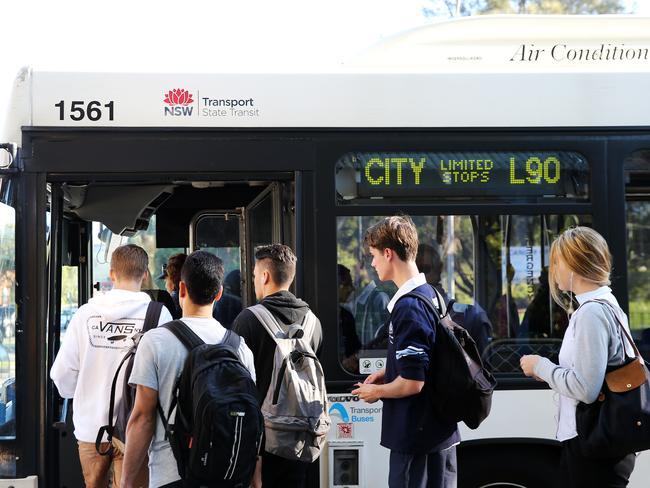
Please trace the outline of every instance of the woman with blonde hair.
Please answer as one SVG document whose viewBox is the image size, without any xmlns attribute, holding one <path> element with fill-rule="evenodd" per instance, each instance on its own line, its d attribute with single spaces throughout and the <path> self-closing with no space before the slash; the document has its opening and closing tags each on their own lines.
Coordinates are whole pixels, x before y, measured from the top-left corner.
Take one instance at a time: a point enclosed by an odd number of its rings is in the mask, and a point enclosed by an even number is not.
<svg viewBox="0 0 650 488">
<path fill-rule="evenodd" d="M 520 364 L 525 375 L 548 383 L 551 389 L 559 394 L 559 412 L 556 438 L 562 443 L 561 475 L 563 487 L 626 487 L 633 468 L 636 455 L 630 454 L 622 457 L 597 459 L 586 457 L 582 452 L 576 426 L 576 407 L 578 402 L 593 403 L 600 393 L 608 366 L 621 366 L 627 357 L 635 356 L 632 347 L 623 339 L 619 321 L 629 331 L 627 318 L 610 289 L 611 255 L 606 242 L 600 234 L 588 227 L 577 227 L 566 230 L 552 244 L 550 254 L 550 277 L 549 282 L 554 300 L 571 315 L 568 328 L 565 333 L 559 355 L 559 365 L 537 355 L 526 355 L 521 358 Z M 573 309 L 573 296 L 579 305 L 577 309 Z"/>
</svg>

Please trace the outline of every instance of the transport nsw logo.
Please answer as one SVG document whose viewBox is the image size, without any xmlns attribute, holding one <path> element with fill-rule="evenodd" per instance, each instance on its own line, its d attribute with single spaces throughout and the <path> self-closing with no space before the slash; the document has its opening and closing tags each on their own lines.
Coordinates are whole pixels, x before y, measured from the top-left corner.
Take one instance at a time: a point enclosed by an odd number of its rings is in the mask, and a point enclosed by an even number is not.
<svg viewBox="0 0 650 488">
<path fill-rule="evenodd" d="M 194 103 L 193 96 L 194 95 L 187 90 L 182 88 L 176 88 L 168 91 L 164 96 L 164 102 L 166 105 L 164 108 L 164 112 L 165 116 L 192 116 L 194 107 L 190 105 Z"/>
</svg>

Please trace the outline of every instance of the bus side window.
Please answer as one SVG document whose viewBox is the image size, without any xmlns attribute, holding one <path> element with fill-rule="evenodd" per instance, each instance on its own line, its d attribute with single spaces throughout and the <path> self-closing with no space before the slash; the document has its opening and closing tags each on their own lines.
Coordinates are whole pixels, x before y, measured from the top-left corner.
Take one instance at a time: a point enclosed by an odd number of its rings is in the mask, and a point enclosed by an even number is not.
<svg viewBox="0 0 650 488">
<path fill-rule="evenodd" d="M 339 358 L 342 365 L 348 372 L 355 374 L 367 374 L 374 365 L 384 363 L 380 360 L 386 356 L 388 332 L 387 322 L 389 317 L 386 307 L 397 290 L 393 282 L 380 282 L 371 264 L 371 256 L 364 251 L 363 238 L 366 230 L 380 220 L 382 216 L 343 216 L 337 218 L 339 330 Z M 474 246 L 471 216 L 413 216 L 413 220 L 418 231 L 420 244 L 416 260 L 419 269 L 428 283 L 438 289 L 447 300 L 454 298 L 460 303 L 464 303 L 468 312 L 463 314 L 471 334 L 476 333 L 477 342 L 485 346 L 490 338 L 491 325 L 483 309 L 474 299 Z"/>
<path fill-rule="evenodd" d="M 522 354 L 539 354 L 557 361 L 562 339 L 568 324 L 567 314 L 551 299 L 549 281 L 549 263 L 550 245 L 557 235 L 571 225 L 591 225 L 591 217 L 584 215 L 502 215 L 479 218 L 480 245 L 486 246 L 479 256 L 484 256 L 481 268 L 488 271 L 478 278 L 484 288 L 488 314 L 493 325 L 493 339 L 483 353 L 483 361 L 493 372 L 509 375 L 520 375 L 519 359 Z"/>
<path fill-rule="evenodd" d="M 634 336 L 640 351 L 646 359 L 650 358 L 650 288 L 648 284 L 650 274 L 650 149 L 637 151 L 626 158 L 624 166 L 626 187 L 626 211 L 627 271 L 630 327 Z"/>
</svg>

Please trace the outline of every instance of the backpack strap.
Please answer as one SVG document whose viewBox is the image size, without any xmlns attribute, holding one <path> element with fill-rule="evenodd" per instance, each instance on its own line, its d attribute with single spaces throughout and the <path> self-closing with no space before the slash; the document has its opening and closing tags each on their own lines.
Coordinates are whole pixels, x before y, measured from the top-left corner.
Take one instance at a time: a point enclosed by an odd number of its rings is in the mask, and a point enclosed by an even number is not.
<svg viewBox="0 0 650 488">
<path fill-rule="evenodd" d="M 132 348 L 125 355 L 119 364 L 112 381 L 110 394 L 108 420 L 108 424 L 100 427 L 96 439 L 95 444 L 96 452 L 101 455 L 109 455 L 113 454 L 112 439 L 115 425 L 113 421 L 116 389 L 118 378 L 123 365 L 136 353 Z M 107 433 L 107 441 L 109 444 L 107 451 L 101 451 L 101 444 L 104 433 Z"/>
<path fill-rule="evenodd" d="M 441 293 L 433 287 L 429 287 L 434 291 L 434 297 L 430 297 L 418 291 L 412 291 L 400 297 L 398 301 L 406 297 L 412 297 L 417 299 L 424 303 L 427 309 L 432 312 L 433 315 L 438 321 L 448 315 L 449 310 L 445 303 L 444 299 Z M 433 298 L 437 298 L 438 304 L 438 308 L 434 304 Z"/>
<path fill-rule="evenodd" d="M 161 326 L 170 331 L 184 346 L 189 351 L 197 347 L 206 343 L 195 333 L 181 320 L 174 320 Z"/>
<path fill-rule="evenodd" d="M 157 327 L 163 307 L 162 303 L 155 301 L 151 301 L 148 305 L 144 321 L 142 332 L 143 333 L 156 327 Z"/>
<path fill-rule="evenodd" d="M 303 332 L 303 338 L 310 344 L 314 333 L 317 319 L 314 313 L 309 309 L 302 322 Z"/>
<path fill-rule="evenodd" d="M 267 308 L 260 304 L 257 304 L 248 308 L 256 317 L 277 344 L 278 339 L 282 339 L 286 337 L 286 334 L 275 317 Z"/>
<path fill-rule="evenodd" d="M 170 331 L 184 346 L 188 351 L 188 352 L 201 345 L 206 343 L 181 320 L 175 320 L 170 322 L 166 323 L 161 326 Z M 168 419 L 176 406 L 175 398 L 172 399 L 172 403 L 170 406 L 168 415 L 166 417 L 165 415 L 159 399 L 158 397 L 157 407 L 158 415 L 159 413 L 165 432 L 165 439 L 167 439 L 168 431 Z"/>
<path fill-rule="evenodd" d="M 109 455 L 113 453 L 112 443 L 112 439 L 115 425 L 113 421 L 114 413 L 116 389 L 120 371 L 124 365 L 135 353 L 133 349 L 130 349 L 120 362 L 114 376 L 111 386 L 108 420 L 108 424 L 100 427 L 95 443 L 95 447 L 98 454 L 103 455 Z M 151 301 L 148 304 L 141 332 L 142 334 L 158 325 L 163 305 L 159 302 Z M 100 447 L 104 433 L 106 433 L 109 447 L 106 451 L 102 451 Z"/>
<path fill-rule="evenodd" d="M 226 329 L 226 333 L 222 342 L 220 343 L 232 349 L 236 352 L 238 356 L 238 351 L 240 346 L 241 340 L 240 336 L 230 329 Z"/>
<path fill-rule="evenodd" d="M 261 304 L 257 304 L 248 308 L 256 317 L 276 343 L 278 339 L 283 339 L 287 338 L 288 334 L 283 328 L 275 316 L 265 307 Z M 310 341 L 315 329 L 316 318 L 312 311 L 308 310 L 301 324 L 303 333 L 301 338 Z"/>
<path fill-rule="evenodd" d="M 411 297 L 416 298 L 425 305 L 425 306 L 433 315 L 439 321 L 441 317 L 441 312 L 434 304 L 432 298 L 429 297 L 419 292 L 410 292 L 399 299 L 406 297 Z"/>
</svg>

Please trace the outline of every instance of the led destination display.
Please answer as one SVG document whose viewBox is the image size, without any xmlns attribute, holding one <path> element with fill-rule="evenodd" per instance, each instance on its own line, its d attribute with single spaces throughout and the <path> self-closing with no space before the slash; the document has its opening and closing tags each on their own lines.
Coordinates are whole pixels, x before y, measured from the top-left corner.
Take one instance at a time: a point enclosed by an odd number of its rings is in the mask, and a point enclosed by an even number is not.
<svg viewBox="0 0 650 488">
<path fill-rule="evenodd" d="M 349 178 L 355 177 L 356 195 L 343 195 L 343 199 L 360 198 L 412 196 L 412 197 L 439 196 L 464 197 L 500 197 L 517 196 L 587 198 L 589 167 L 584 157 L 576 152 L 541 152 L 451 152 L 429 153 L 349 153 L 339 160 L 337 167 L 337 187 L 351 188 Z M 340 180 L 348 180 L 346 185 Z"/>
</svg>

